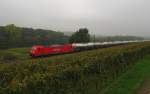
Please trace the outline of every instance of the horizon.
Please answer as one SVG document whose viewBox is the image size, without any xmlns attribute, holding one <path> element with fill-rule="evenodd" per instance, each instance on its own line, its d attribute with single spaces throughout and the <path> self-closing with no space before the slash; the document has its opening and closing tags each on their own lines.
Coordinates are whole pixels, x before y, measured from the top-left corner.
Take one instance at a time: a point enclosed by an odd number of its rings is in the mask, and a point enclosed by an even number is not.
<svg viewBox="0 0 150 94">
<path fill-rule="evenodd" d="M 150 36 L 136 36 L 136 35 L 102 35 L 102 34 L 97 34 L 98 35 L 94 34 L 89 31 L 89 33 L 91 36 L 97 36 L 97 37 L 116 37 L 116 36 L 121 36 L 121 37 L 124 37 L 124 36 L 131 36 L 131 37 L 143 37 L 143 38 L 150 38 Z M 23 26 L 16 26 L 14 23 L 13 25 L 15 25 L 16 27 L 19 27 L 19 28 L 31 28 L 34 29 L 34 30 L 41 29 L 41 30 L 51 30 L 51 31 L 60 32 L 64 33 L 64 35 L 69 35 L 74 33 L 79 30 L 80 28 L 75 31 L 60 31 L 59 29 L 58 31 L 52 30 L 52 29 L 44 29 L 44 28 L 23 27 Z M 2 27 L 8 26 L 7 25 L 3 25 Z M 10 25 L 9 23 L 8 25 Z M 1 26 L 0 27 L 1 27 Z M 87 28 L 88 29 L 88 28 Z"/>
<path fill-rule="evenodd" d="M 107 0 L 75 0 L 77 1 L 71 0 L 44 0 L 46 1 L 40 0 L 39 1 L 33 0 L 21 0 L 23 1 L 17 0 L 1 0 L 0 3 L 0 9 L 1 13 L 0 18 L 0 26 L 4 26 L 8 24 L 13 23 L 17 26 L 21 27 L 25 27 L 39 29 L 45 29 L 64 32 L 65 31 L 74 32 L 80 28 L 88 28 L 91 34 L 106 35 L 106 36 L 123 35 L 139 36 L 146 37 L 150 37 L 150 29 L 149 25 L 150 20 L 149 15 L 150 17 L 150 7 L 149 5 L 150 1 L 148 0 L 124 0 L 126 1 L 114 0 L 111 1 Z"/>
</svg>

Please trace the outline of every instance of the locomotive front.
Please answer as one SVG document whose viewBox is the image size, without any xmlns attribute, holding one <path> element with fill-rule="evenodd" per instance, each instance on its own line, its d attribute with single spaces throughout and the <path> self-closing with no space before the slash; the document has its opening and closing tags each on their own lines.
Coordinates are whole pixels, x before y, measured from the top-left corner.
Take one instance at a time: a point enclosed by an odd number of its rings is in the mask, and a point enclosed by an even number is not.
<svg viewBox="0 0 150 94">
<path fill-rule="evenodd" d="M 41 56 L 42 52 L 42 50 L 44 47 L 45 46 L 37 45 L 39 46 L 34 46 L 32 47 L 30 52 L 30 56 L 34 57 Z"/>
</svg>

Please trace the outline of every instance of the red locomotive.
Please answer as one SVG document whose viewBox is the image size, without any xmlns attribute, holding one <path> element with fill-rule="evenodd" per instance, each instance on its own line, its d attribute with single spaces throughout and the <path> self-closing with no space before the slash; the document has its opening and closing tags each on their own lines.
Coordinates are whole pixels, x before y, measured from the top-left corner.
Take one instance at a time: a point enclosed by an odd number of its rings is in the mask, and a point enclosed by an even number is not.
<svg viewBox="0 0 150 94">
<path fill-rule="evenodd" d="M 70 44 L 66 45 L 59 45 L 45 46 L 41 45 L 33 46 L 30 53 L 32 57 L 35 57 L 48 55 L 59 54 L 73 52 L 74 51 L 74 47 Z"/>
</svg>

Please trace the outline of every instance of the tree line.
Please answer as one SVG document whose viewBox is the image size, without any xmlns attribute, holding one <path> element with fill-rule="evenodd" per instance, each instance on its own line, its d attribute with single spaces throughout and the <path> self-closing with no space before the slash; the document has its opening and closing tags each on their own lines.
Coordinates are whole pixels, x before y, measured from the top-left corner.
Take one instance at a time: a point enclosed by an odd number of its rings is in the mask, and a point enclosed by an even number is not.
<svg viewBox="0 0 150 94">
<path fill-rule="evenodd" d="M 14 48 L 17 47 L 28 47 L 34 45 L 44 45 L 57 44 L 55 43 L 59 44 L 63 44 L 68 43 L 68 37 L 64 35 L 65 34 L 61 32 L 57 32 L 52 30 L 36 29 L 30 28 L 18 27 L 13 24 L 9 24 L 11 25 L 1 26 L 0 27 L 0 49 Z"/>
</svg>

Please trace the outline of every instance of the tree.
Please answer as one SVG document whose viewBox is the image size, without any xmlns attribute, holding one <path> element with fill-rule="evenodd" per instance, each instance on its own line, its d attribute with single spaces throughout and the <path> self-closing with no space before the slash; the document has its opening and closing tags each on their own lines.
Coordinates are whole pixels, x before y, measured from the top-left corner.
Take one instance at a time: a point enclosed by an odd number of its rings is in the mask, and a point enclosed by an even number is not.
<svg viewBox="0 0 150 94">
<path fill-rule="evenodd" d="M 5 26 L 5 33 L 7 34 L 8 40 L 9 40 L 13 41 L 18 39 L 18 37 L 19 39 L 21 35 L 18 29 L 14 24 L 10 24 L 10 25 Z"/>
<path fill-rule="evenodd" d="M 82 29 L 78 29 L 80 30 L 76 32 L 70 37 L 70 40 L 69 38 L 70 43 L 86 43 L 90 41 L 90 37 L 89 32 L 87 28 L 80 28 Z"/>
</svg>

